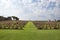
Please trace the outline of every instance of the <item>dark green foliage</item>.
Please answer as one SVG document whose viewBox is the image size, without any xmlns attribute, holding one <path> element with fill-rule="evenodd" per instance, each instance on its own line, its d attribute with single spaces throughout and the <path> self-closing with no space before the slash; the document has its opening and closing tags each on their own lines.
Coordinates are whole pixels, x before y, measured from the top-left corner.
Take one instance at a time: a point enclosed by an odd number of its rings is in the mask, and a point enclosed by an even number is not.
<svg viewBox="0 0 60 40">
<path fill-rule="evenodd" d="M 11 21 L 13 17 L 13 20 L 19 20 L 19 18 L 15 16 L 6 17 L 0 16 L 0 21 L 9 21 L 7 20 Z"/>
</svg>

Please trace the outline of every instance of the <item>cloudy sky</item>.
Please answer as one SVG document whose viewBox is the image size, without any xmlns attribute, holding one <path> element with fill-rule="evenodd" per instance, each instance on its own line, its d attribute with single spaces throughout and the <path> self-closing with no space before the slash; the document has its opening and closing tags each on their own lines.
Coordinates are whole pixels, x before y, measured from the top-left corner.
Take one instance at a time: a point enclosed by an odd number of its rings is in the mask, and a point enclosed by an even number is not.
<svg viewBox="0 0 60 40">
<path fill-rule="evenodd" d="M 60 0 L 0 0 L 0 16 L 16 16 L 20 18 L 22 20 L 50 20 L 48 19 L 52 20 L 56 19 L 60 19 Z"/>
</svg>

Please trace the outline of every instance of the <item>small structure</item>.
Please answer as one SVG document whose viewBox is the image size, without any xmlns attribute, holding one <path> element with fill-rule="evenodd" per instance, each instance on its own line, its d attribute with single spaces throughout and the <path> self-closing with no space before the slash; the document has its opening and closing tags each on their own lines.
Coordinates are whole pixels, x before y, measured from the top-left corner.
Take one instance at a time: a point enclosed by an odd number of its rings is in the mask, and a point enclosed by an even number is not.
<svg viewBox="0 0 60 40">
<path fill-rule="evenodd" d="M 12 16 L 11 19 L 14 20 L 19 20 L 19 18 L 18 17 Z"/>
</svg>

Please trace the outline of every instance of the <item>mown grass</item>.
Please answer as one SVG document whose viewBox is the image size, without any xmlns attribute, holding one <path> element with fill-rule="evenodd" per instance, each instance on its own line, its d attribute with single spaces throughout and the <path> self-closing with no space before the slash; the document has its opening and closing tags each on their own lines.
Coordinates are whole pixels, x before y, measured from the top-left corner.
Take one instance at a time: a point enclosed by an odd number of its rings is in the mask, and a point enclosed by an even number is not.
<svg viewBox="0 0 60 40">
<path fill-rule="evenodd" d="M 29 24 L 28 22 L 26 26 L 25 24 L 24 30 L 14 30 L 4 29 L 0 29 L 0 40 L 60 40 L 60 30 L 40 30 L 36 29 L 36 28 L 32 22 L 29 22 Z"/>
</svg>

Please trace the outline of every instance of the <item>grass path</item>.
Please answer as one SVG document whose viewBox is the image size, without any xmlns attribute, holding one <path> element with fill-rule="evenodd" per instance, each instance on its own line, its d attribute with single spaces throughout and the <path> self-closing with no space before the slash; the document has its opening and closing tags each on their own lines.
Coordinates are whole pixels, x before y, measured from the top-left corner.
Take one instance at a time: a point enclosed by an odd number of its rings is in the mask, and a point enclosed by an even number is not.
<svg viewBox="0 0 60 40">
<path fill-rule="evenodd" d="M 6 29 L 2 30 L 4 29 L 0 29 L 0 40 L 60 40 L 60 30 L 37 30 L 34 25 L 30 22 L 28 23 L 27 24 L 24 29 L 25 30 L 4 30 Z M 32 26 L 34 28 L 29 28 Z"/>
</svg>

